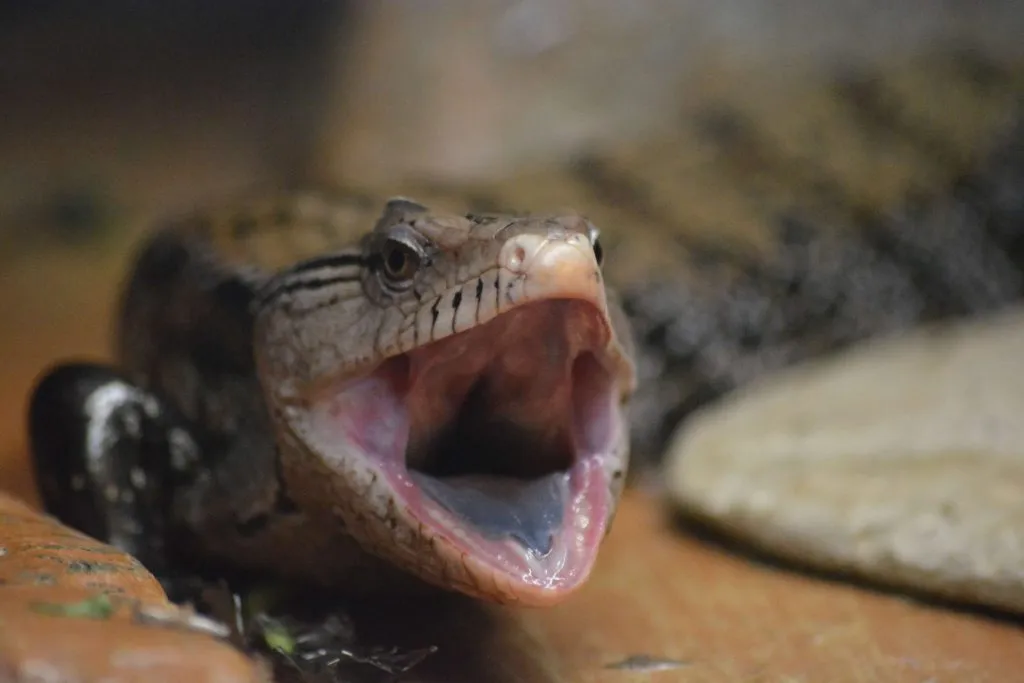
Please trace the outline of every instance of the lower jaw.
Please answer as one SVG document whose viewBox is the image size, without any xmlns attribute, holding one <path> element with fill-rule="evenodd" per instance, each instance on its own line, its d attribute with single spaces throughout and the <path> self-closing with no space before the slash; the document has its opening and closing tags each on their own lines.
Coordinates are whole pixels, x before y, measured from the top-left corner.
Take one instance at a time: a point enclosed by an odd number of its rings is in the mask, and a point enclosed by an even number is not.
<svg viewBox="0 0 1024 683">
<path fill-rule="evenodd" d="M 488 538 L 428 492 L 405 463 L 410 421 L 401 392 L 393 391 L 387 376 L 371 375 L 345 385 L 344 390 L 323 397 L 306 409 L 285 410 L 289 427 L 320 463 L 310 471 L 321 471 L 322 465 L 338 473 L 331 484 L 335 499 L 323 501 L 341 516 L 348 530 L 375 553 L 400 565 L 430 583 L 493 602 L 526 606 L 543 606 L 558 603 L 585 583 L 592 569 L 614 505 L 609 463 L 613 455 L 602 448 L 583 451 L 563 474 L 562 523 L 553 526 L 550 549 L 543 555 L 526 551 L 519 541 L 509 538 Z M 601 445 L 617 443 L 621 417 L 611 420 L 612 427 Z M 336 505 L 340 496 L 359 504 Z M 325 481 L 309 481 L 311 487 L 323 489 Z M 374 454 L 391 453 L 393 457 L 378 457 Z"/>
<path fill-rule="evenodd" d="M 606 471 L 598 455 L 582 459 L 565 472 L 548 475 L 533 482 L 533 486 L 548 486 L 558 489 L 561 497 L 561 520 L 551 526 L 550 543 L 540 552 L 529 549 L 519 539 L 493 533 L 467 521 L 465 516 L 433 494 L 431 478 L 413 472 L 394 472 L 389 478 L 409 525 L 431 538 L 432 546 L 447 569 L 447 575 L 434 582 L 446 588 L 455 588 L 489 601 L 524 606 L 548 606 L 561 601 L 585 583 L 591 572 L 607 527 L 613 501 Z"/>
</svg>

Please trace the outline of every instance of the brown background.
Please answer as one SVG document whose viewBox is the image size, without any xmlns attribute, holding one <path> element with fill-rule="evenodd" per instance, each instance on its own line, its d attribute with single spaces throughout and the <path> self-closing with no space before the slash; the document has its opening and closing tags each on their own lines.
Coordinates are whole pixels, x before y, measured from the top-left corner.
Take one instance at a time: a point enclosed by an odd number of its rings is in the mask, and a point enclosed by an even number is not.
<svg viewBox="0 0 1024 683">
<path fill-rule="evenodd" d="M 377 144 L 355 145 L 352 130 L 367 130 L 365 141 L 379 134 L 362 124 L 370 107 L 321 108 L 335 80 L 345 73 L 344 85 L 357 94 L 401 68 L 373 58 L 383 43 L 408 60 L 428 49 L 421 44 L 387 39 L 410 28 L 400 18 L 367 16 L 353 26 L 334 23 L 334 13 L 311 4 L 304 11 L 282 11 L 262 22 L 238 8 L 176 20 L 141 16 L 111 24 L 96 15 L 54 10 L 9 12 L 0 58 L 7 95 L 0 130 L 0 416 L 0 486 L 36 500 L 26 465 L 23 419 L 26 395 L 40 369 L 59 358 L 105 356 L 110 306 L 131 242 L 149 217 L 187 201 L 286 179 L 299 168 L 344 178 L 361 159 L 381 162 L 373 173 L 385 177 L 396 168 L 428 168 L 453 175 L 502 166 L 500 149 L 438 158 L 436 139 L 407 144 L 382 158 Z M 1024 679 L 1024 634 L 1013 620 L 914 603 L 906 598 L 769 566 L 680 530 L 659 501 L 636 491 L 626 501 L 592 581 L 577 597 L 554 609 L 526 613 L 465 607 L 443 615 L 409 615 L 411 639 L 435 633 L 443 648 L 422 671 L 437 680 L 580 681 L 1009 681 Z M 653 116 L 616 112 L 580 131 L 573 113 L 599 103 L 600 89 L 558 90 L 516 70 L 513 60 L 505 90 L 489 70 L 470 74 L 444 98 L 436 97 L 440 81 L 414 92 L 421 107 L 388 123 L 408 138 L 425 121 L 457 109 L 451 97 L 563 92 L 561 142 L 567 149 L 602 132 L 618 138 L 657 122 Z M 922 32 L 942 33 L 945 26 L 980 35 L 989 29 L 996 49 L 1014 46 L 1004 4 L 994 3 L 967 18 L 944 18 L 918 1 Z M 762 61 L 765 44 L 793 48 L 776 60 L 799 71 L 799 54 L 810 59 L 873 58 L 844 31 L 832 30 L 815 50 L 798 51 L 790 41 L 734 42 L 747 50 L 751 63 Z M 353 34 L 378 38 L 365 43 L 356 64 L 377 64 L 377 81 L 366 81 L 350 63 L 336 70 L 340 43 L 320 40 Z M 680 80 L 711 53 L 720 64 L 729 41 L 714 43 L 704 35 L 705 52 L 670 55 L 679 72 L 660 71 L 658 78 Z M 686 666 L 650 674 L 602 668 L 635 654 L 686 661 Z M 552 66 L 561 73 L 599 73 L 601 61 L 586 54 Z M 518 127 L 502 119 L 478 132 L 481 139 L 500 137 L 514 148 Z M 658 83 L 638 84 L 632 98 L 657 104 Z M 806 33 L 775 17 L 766 23 L 790 38 Z M 442 15 L 417 35 L 453 31 Z M 448 44 L 448 64 L 467 58 Z M 312 140 L 338 140 L 333 147 L 309 146 Z M 389 101 L 383 86 L 376 106 Z"/>
</svg>

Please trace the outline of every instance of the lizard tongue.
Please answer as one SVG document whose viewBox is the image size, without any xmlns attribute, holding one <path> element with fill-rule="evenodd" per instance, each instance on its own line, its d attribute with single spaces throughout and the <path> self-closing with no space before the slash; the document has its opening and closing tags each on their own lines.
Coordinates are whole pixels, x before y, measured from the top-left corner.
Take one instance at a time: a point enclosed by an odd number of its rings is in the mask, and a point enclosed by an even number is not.
<svg viewBox="0 0 1024 683">
<path fill-rule="evenodd" d="M 529 481 L 497 476 L 472 475 L 438 478 L 410 471 L 413 479 L 425 493 L 455 516 L 470 524 L 476 531 L 489 540 L 499 541 L 511 538 L 536 555 L 545 556 L 551 551 L 554 536 L 562 526 L 569 496 L 569 474 L 557 472 Z"/>
</svg>

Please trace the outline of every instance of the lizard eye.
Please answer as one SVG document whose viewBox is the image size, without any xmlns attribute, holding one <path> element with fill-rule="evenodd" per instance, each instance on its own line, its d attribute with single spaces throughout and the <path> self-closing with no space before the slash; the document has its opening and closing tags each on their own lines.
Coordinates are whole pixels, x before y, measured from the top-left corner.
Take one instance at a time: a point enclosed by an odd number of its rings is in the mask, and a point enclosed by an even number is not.
<svg viewBox="0 0 1024 683">
<path fill-rule="evenodd" d="M 597 234 L 595 232 L 591 237 L 592 245 L 594 253 L 598 266 L 603 265 L 604 255 L 603 247 Z"/>
<path fill-rule="evenodd" d="M 382 251 L 382 263 L 385 274 L 391 279 L 400 281 L 411 279 L 419 267 L 420 263 L 420 257 L 416 250 L 403 242 L 391 239 L 386 242 Z"/>
</svg>

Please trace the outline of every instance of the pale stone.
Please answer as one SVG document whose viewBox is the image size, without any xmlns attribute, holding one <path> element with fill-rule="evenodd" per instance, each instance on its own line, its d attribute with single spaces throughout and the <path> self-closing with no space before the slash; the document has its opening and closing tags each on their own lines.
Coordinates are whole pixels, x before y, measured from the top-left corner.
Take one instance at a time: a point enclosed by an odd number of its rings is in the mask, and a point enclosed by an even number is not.
<svg viewBox="0 0 1024 683">
<path fill-rule="evenodd" d="M 820 568 L 844 570 L 891 585 L 999 608 L 1024 612 L 1024 308 L 993 316 L 863 344 L 846 352 L 794 367 L 748 386 L 692 416 L 673 437 L 667 462 L 667 485 L 673 501 L 685 511 L 777 555 Z"/>
</svg>

